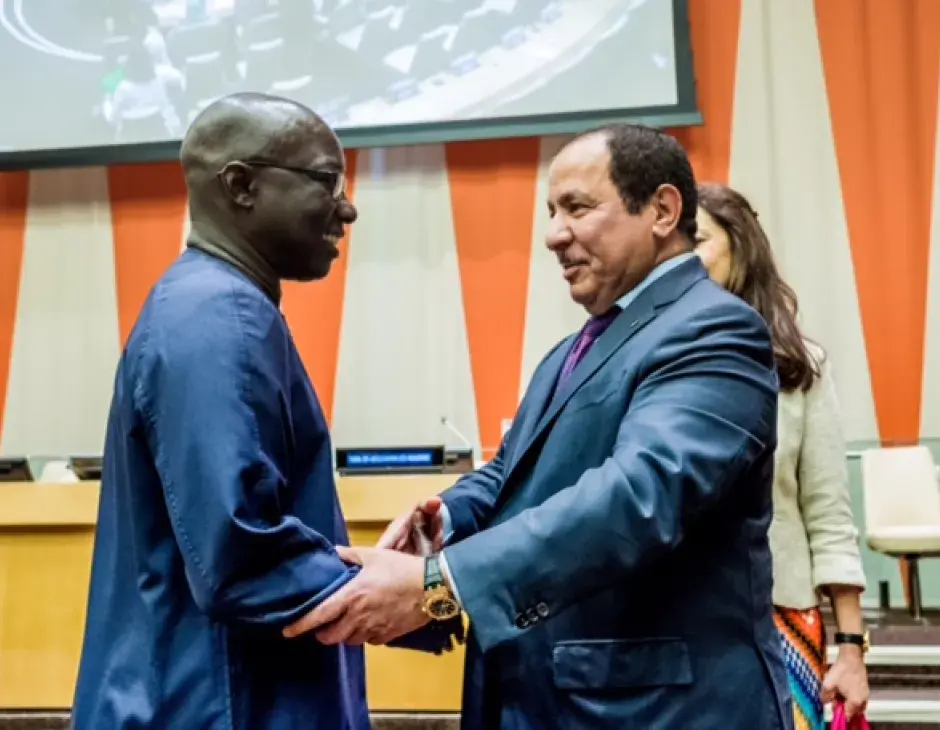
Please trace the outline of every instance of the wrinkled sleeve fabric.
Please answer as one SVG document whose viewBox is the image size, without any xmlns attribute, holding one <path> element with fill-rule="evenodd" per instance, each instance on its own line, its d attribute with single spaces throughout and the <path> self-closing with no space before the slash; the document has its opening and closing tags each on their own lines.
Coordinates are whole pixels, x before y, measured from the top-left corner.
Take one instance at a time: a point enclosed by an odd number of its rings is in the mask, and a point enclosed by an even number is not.
<svg viewBox="0 0 940 730">
<path fill-rule="evenodd" d="M 858 535 L 852 513 L 845 456 L 845 441 L 842 431 L 839 404 L 828 360 L 821 358 L 820 375 L 805 395 L 804 423 L 798 470 L 800 505 L 811 549 L 814 588 L 821 589 L 834 585 L 845 585 L 865 589 L 866 583 L 859 550 Z"/>
<path fill-rule="evenodd" d="M 442 517 L 444 521 L 445 540 L 448 544 L 461 540 L 479 531 L 488 522 L 503 482 L 503 470 L 505 443 L 505 438 L 495 457 L 482 467 L 463 477 L 440 495 L 445 511 Z"/>
<path fill-rule="evenodd" d="M 135 379 L 135 401 L 164 491 L 165 500 L 194 601 L 203 612 L 222 622 L 282 627 L 296 620 L 348 581 L 356 572 L 345 565 L 327 539 L 286 510 L 290 456 L 293 445 L 287 361 L 291 345 L 285 324 L 272 304 L 234 286 L 205 301 L 198 317 L 175 316 L 173 302 L 161 303 L 167 314 L 145 332 Z M 332 483 L 324 483 L 322 489 L 335 489 Z"/>
<path fill-rule="evenodd" d="M 517 625 L 516 617 L 538 608 L 541 614 L 553 617 L 582 598 L 624 580 L 678 548 L 687 529 L 722 507 L 741 474 L 761 456 L 775 449 L 777 386 L 769 334 L 762 320 L 751 309 L 725 304 L 720 311 L 699 312 L 649 357 L 649 365 L 622 418 L 611 455 L 599 466 L 585 471 L 578 481 L 532 509 L 443 550 L 481 648 L 485 651 L 513 639 L 528 629 Z"/>
</svg>

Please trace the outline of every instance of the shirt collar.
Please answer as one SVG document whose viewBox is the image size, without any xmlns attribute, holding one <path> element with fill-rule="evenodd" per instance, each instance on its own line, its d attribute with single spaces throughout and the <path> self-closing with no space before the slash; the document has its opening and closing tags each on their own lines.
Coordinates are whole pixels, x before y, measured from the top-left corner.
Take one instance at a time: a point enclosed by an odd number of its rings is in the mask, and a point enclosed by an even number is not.
<svg viewBox="0 0 940 730">
<path fill-rule="evenodd" d="M 617 301 L 615 305 L 622 310 L 626 309 L 640 294 L 644 290 L 667 273 L 673 270 L 696 255 L 694 252 L 686 252 L 673 257 L 661 263 L 657 266 L 636 286 L 619 299 Z"/>
</svg>

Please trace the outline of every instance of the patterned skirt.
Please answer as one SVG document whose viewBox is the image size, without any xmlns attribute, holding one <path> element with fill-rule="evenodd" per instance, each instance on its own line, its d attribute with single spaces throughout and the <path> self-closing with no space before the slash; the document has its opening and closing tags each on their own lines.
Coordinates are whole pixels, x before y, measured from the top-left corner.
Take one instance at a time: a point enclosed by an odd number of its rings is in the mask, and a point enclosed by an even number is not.
<svg viewBox="0 0 940 730">
<path fill-rule="evenodd" d="M 820 698 L 822 683 L 826 669 L 825 629 L 820 609 L 800 610 L 776 607 L 775 612 L 775 623 L 784 640 L 784 651 L 793 703 L 796 730 L 824 730 L 825 725 L 823 704 Z"/>
</svg>

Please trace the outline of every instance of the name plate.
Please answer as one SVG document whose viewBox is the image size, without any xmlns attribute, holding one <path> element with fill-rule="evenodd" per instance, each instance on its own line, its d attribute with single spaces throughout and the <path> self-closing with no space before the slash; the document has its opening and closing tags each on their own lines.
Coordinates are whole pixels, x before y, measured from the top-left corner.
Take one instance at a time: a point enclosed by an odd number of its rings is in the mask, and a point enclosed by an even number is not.
<svg viewBox="0 0 940 730">
<path fill-rule="evenodd" d="M 445 465 L 445 448 L 441 446 L 418 446 L 412 447 L 344 448 L 336 448 L 336 469 L 342 475 L 366 474 L 388 474 L 392 473 L 411 474 L 442 473 Z"/>
</svg>

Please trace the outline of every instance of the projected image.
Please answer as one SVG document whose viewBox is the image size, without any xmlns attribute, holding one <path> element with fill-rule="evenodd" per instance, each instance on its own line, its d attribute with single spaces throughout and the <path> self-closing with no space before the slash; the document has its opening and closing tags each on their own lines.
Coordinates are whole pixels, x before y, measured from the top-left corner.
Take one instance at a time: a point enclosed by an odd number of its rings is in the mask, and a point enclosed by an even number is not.
<svg viewBox="0 0 940 730">
<path fill-rule="evenodd" d="M 5 98 L 22 100 L 0 130 L 0 150 L 18 151 L 178 140 L 193 117 L 216 97 L 238 90 L 264 91 L 293 98 L 315 109 L 338 129 L 610 109 L 662 107 L 677 103 L 672 0 L 0 0 L 0 90 Z"/>
</svg>

